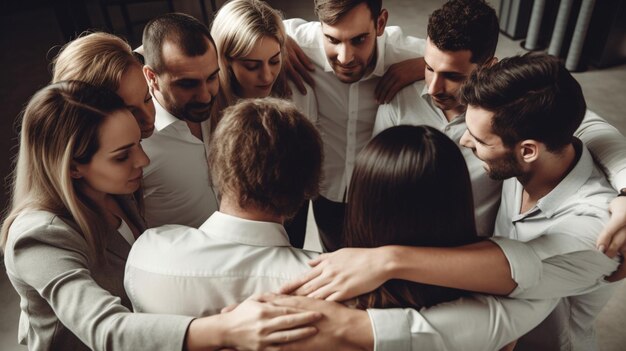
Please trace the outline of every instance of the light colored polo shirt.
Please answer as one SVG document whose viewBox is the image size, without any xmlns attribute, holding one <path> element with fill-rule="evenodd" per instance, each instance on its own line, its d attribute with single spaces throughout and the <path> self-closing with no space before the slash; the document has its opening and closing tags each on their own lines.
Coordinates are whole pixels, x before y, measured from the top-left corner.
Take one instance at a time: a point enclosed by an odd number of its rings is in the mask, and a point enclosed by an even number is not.
<svg viewBox="0 0 626 351">
<path fill-rule="evenodd" d="M 389 104 L 380 105 L 378 110 L 374 130 L 374 135 L 387 128 L 398 125 L 427 125 L 438 129 L 458 144 L 466 128 L 465 113 L 454 118 L 449 123 L 441 110 L 433 104 L 424 81 L 420 81 L 406 87 L 399 92 Z M 592 111 L 587 110 L 585 117 L 575 134 L 579 138 L 588 146 L 591 151 L 606 168 L 616 190 L 626 186 L 626 139 L 612 126 Z M 460 146 L 470 174 L 474 199 L 477 231 L 480 236 L 492 236 L 494 224 L 500 201 L 501 181 L 491 180 L 484 169 L 483 164 L 473 153 L 470 149 Z"/>
<path fill-rule="evenodd" d="M 169 225 L 148 230 L 137 239 L 129 254 L 125 275 L 125 288 L 136 312 L 162 313 L 201 316 L 216 314 L 224 307 L 240 302 L 257 293 L 276 291 L 284 284 L 300 276 L 311 268 L 307 263 L 319 253 L 292 248 L 283 226 L 277 223 L 246 220 L 216 211 L 208 220 L 197 229 L 189 227 Z"/>
<path fill-rule="evenodd" d="M 615 192 L 600 171 L 595 167 L 592 157 L 585 147 L 578 143 L 579 159 L 576 165 L 562 181 L 549 193 L 540 199 L 534 207 L 520 214 L 523 186 L 515 179 L 508 179 L 503 183 L 502 199 L 496 222 L 495 241 L 502 249 L 510 264 L 512 275 L 518 286 L 510 295 L 511 297 L 540 299 L 563 297 L 560 307 L 555 310 L 556 316 L 539 326 L 537 332 L 530 333 L 533 347 L 547 346 L 546 330 L 554 330 L 547 338 L 559 339 L 560 349 L 586 350 L 596 350 L 593 321 L 609 298 L 614 285 L 605 282 L 603 278 L 617 268 L 619 261 L 611 259 L 595 249 L 596 238 L 609 219 L 608 204 L 615 196 Z M 523 246 L 496 238 L 506 238 L 524 242 Z"/>
<path fill-rule="evenodd" d="M 195 137 L 190 131 L 187 123 L 170 114 L 159 104 L 157 100 L 153 99 L 156 111 L 155 131 L 152 136 L 142 141 L 141 145 L 150 159 L 150 164 L 144 168 L 143 179 L 145 211 L 145 216 L 148 227 L 154 227 L 166 224 L 179 224 L 198 228 L 213 212 L 219 208 L 216 193 L 211 185 L 206 148 L 209 136 L 208 129 L 208 122 L 203 122 L 203 136 L 204 142 Z"/>
<path fill-rule="evenodd" d="M 352 173 L 356 156 L 370 139 L 378 106 L 375 100 L 374 91 L 376 85 L 385 72 L 389 65 L 409 59 L 423 56 L 425 40 L 404 36 L 399 27 L 387 27 L 384 34 L 377 37 L 376 64 L 372 72 L 357 82 L 349 84 L 343 83 L 337 79 L 322 47 L 325 39 L 319 22 L 307 22 L 301 19 L 284 20 L 286 31 L 299 45 L 315 65 L 316 69 L 312 74 L 315 81 L 315 92 L 318 104 L 318 128 L 321 134 L 324 148 L 323 178 L 320 188 L 321 195 L 334 202 L 343 202 Z"/>
</svg>

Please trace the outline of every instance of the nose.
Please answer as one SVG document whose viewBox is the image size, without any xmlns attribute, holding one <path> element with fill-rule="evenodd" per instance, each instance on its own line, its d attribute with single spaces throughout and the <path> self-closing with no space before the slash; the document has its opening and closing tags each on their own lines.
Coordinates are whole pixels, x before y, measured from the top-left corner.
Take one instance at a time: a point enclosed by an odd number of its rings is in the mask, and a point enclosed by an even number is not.
<svg viewBox="0 0 626 351">
<path fill-rule="evenodd" d="M 212 91 L 211 84 L 206 82 L 201 85 L 200 85 L 198 89 L 199 89 L 196 95 L 197 102 L 207 104 L 211 102 L 213 98 L 214 94 L 212 94 Z"/>
<path fill-rule="evenodd" d="M 135 168 L 142 168 L 147 166 L 151 163 L 149 158 L 140 145 L 139 148 L 135 162 Z"/>
<path fill-rule="evenodd" d="M 259 79 L 261 83 L 261 85 L 266 85 L 271 83 L 274 81 L 274 77 L 271 69 L 269 65 L 265 64 L 260 71 L 259 75 Z"/>
<path fill-rule="evenodd" d="M 474 148 L 474 144 L 471 135 L 470 135 L 468 130 L 466 129 L 460 140 L 460 144 L 465 147 L 468 148 Z"/>
<path fill-rule="evenodd" d="M 352 62 L 354 57 L 354 53 L 352 47 L 349 45 L 344 44 L 340 44 L 338 47 L 338 51 L 337 60 L 340 64 L 345 65 L 346 65 Z"/>
<path fill-rule="evenodd" d="M 438 74 L 433 72 L 432 77 L 430 83 L 428 87 L 428 94 L 432 96 L 432 95 L 436 95 L 441 93 L 444 92 L 444 81 L 442 77 Z"/>
</svg>

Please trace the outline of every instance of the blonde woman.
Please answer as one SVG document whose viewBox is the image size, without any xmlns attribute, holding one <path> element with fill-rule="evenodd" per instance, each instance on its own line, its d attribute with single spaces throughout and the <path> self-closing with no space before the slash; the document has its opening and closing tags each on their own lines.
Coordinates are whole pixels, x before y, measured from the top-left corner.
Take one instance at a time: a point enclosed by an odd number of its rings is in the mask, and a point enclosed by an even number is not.
<svg viewBox="0 0 626 351">
<path fill-rule="evenodd" d="M 232 0 L 223 5 L 216 15 L 211 28 L 211 34 L 215 42 L 218 54 L 220 70 L 220 86 L 225 104 L 222 108 L 232 105 L 240 98 L 261 98 L 271 96 L 280 98 L 291 99 L 304 115 L 314 120 L 317 114 L 316 103 L 312 89 L 307 85 L 307 95 L 301 94 L 288 82 L 284 68 L 287 57 L 286 42 L 287 38 L 280 13 L 261 0 Z"/>
<path fill-rule="evenodd" d="M 55 83 L 36 93 L 23 113 L 18 157 L 13 177 L 12 205 L 1 229 L 1 238 L 7 275 L 21 298 L 19 341 L 33 350 L 177 350 L 216 349 L 222 346 L 250 349 L 261 348 L 268 344 L 310 336 L 316 330 L 311 327 L 297 327 L 319 319 L 321 315 L 274 307 L 249 300 L 230 313 L 198 319 L 183 316 L 138 314 L 131 313 L 131 306 L 123 287 L 123 272 L 131 245 L 144 228 L 135 200 L 142 178 L 142 168 L 150 162 L 140 146 L 140 129 L 122 99 L 111 91 L 76 81 Z"/>
<path fill-rule="evenodd" d="M 287 61 L 286 36 L 280 12 L 261 0 L 232 0 L 223 5 L 216 15 L 211 28 L 211 33 L 217 49 L 220 69 L 220 93 L 219 110 L 231 105 L 241 98 L 261 98 L 270 96 L 292 100 L 298 109 L 313 122 L 317 119 L 317 104 L 314 92 L 310 86 L 306 87 L 308 91 L 306 95 L 301 94 L 287 79 L 284 65 Z M 294 247 L 303 248 L 308 208 L 308 201 L 298 212 L 293 219 L 287 222 L 286 227 L 291 243 Z M 219 118 L 219 114 L 215 114 L 213 118 Z M 214 120 L 212 127 L 218 125 Z"/>
<path fill-rule="evenodd" d="M 122 99 L 137 121 L 141 129 L 142 138 L 148 138 L 154 132 L 155 110 L 150 92 L 142 71 L 142 64 L 137 58 L 129 46 L 123 39 L 111 34 L 98 32 L 85 35 L 66 44 L 53 62 L 53 82 L 68 80 L 76 80 L 86 82 L 96 86 L 101 86 L 117 93 Z"/>
</svg>

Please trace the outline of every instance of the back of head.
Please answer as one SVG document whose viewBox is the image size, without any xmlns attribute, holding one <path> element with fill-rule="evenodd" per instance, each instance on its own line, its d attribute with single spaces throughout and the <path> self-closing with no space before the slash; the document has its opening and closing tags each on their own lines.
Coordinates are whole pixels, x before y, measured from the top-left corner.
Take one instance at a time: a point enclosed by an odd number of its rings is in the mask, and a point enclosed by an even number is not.
<svg viewBox="0 0 626 351">
<path fill-rule="evenodd" d="M 158 73 L 162 72 L 164 67 L 163 61 L 162 50 L 163 46 L 167 42 L 176 44 L 182 51 L 185 55 L 190 57 L 203 55 L 208 49 L 207 39 L 210 43 L 214 43 L 208 28 L 202 23 L 193 17 L 182 13 L 170 13 L 156 17 L 149 21 L 144 28 L 142 40 L 144 52 L 145 64 Z"/>
<path fill-rule="evenodd" d="M 261 0 L 232 0 L 223 5 L 217 13 L 211 27 L 211 34 L 214 38 L 219 58 L 220 72 L 220 86 L 230 103 L 234 102 L 233 93 L 233 87 L 236 83 L 235 78 L 230 68 L 230 61 L 249 55 L 263 37 L 273 38 L 278 42 L 281 48 L 282 62 L 287 60 L 285 47 L 286 35 L 280 12 Z M 280 97 L 286 97 L 288 89 L 284 74 L 282 70 L 272 89 L 275 96 Z"/>
<path fill-rule="evenodd" d="M 465 161 L 457 145 L 436 129 L 424 126 L 398 126 L 383 131 L 370 141 L 357 158 L 349 189 L 344 238 L 347 247 L 377 247 L 387 245 L 446 247 L 462 245 L 475 241 L 476 237 L 471 186 Z M 399 281 L 390 281 L 380 289 L 359 298 L 360 307 L 427 306 L 458 297 L 459 291 Z"/>
<path fill-rule="evenodd" d="M 354 8 L 363 3 L 365 3 L 371 12 L 372 18 L 375 23 L 382 9 L 382 0 L 314 0 L 315 12 L 321 22 L 329 25 L 333 25 L 340 21 L 343 16 Z"/>
<path fill-rule="evenodd" d="M 450 0 L 440 8 L 436 10 L 430 15 L 427 30 L 427 34 L 431 42 L 439 49 L 443 51 L 455 51 L 468 50 L 472 53 L 471 62 L 481 65 L 494 57 L 499 35 L 499 23 L 494 9 L 483 0 Z"/>
<path fill-rule="evenodd" d="M 122 39 L 109 33 L 91 33 L 76 39 L 66 44 L 53 62 L 53 83 L 69 80 L 76 80 L 86 82 L 93 85 L 104 87 L 112 91 L 117 91 L 123 74 L 129 67 L 135 65 L 141 68 L 141 63 L 136 59 L 129 45 Z"/>
<path fill-rule="evenodd" d="M 277 216 L 292 217 L 304 201 L 317 195 L 321 171 L 322 153 L 321 139 L 315 127 L 291 102 L 269 97 L 262 99 L 245 99 L 226 109 L 222 119 L 219 123 L 212 138 L 209 151 L 210 166 L 214 183 L 221 194 L 229 196 L 237 202 L 240 209 L 252 208 L 270 213 Z"/>
<path fill-rule="evenodd" d="M 473 73 L 462 89 L 461 96 L 465 103 L 493 112 L 492 131 L 501 138 L 506 146 L 511 147 L 521 140 L 531 139 L 544 143 L 549 151 L 559 151 L 572 142 L 575 131 L 579 126 L 585 114 L 586 105 L 580 85 L 565 67 L 557 58 L 543 54 L 529 54 L 507 58 L 490 67 L 483 67 Z"/>
<path fill-rule="evenodd" d="M 20 212 L 26 209 L 35 209 L 46 210 L 74 221 L 78 225 L 95 255 L 101 247 L 97 233 L 100 220 L 96 214 L 97 208 L 78 192 L 70 173 L 72 163 L 84 164 L 89 162 L 99 147 L 99 128 L 105 117 L 114 111 L 124 108 L 124 102 L 112 91 L 77 81 L 63 81 L 48 86 L 42 89 L 31 98 L 23 114 L 21 122 L 20 143 L 16 166 L 13 175 L 13 189 L 11 210 L 2 227 L 2 239 L 4 244 L 11 223 Z"/>
</svg>

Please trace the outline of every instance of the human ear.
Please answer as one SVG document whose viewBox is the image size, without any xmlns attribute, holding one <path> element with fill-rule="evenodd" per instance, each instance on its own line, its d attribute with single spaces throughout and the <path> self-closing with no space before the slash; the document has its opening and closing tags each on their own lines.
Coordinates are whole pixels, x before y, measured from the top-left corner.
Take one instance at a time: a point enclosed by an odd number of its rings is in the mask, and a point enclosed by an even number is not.
<svg viewBox="0 0 626 351">
<path fill-rule="evenodd" d="M 146 65 L 142 67 L 142 70 L 145 78 L 147 82 L 151 89 L 157 89 L 158 91 L 158 87 L 157 76 L 155 72 L 150 66 Z"/>
<path fill-rule="evenodd" d="M 80 170 L 79 164 L 74 161 L 72 161 L 70 165 L 70 177 L 74 179 L 79 179 L 83 178 L 83 175 L 81 171 Z"/>
<path fill-rule="evenodd" d="M 388 12 L 386 9 L 382 9 L 377 19 L 376 26 L 376 34 L 377 36 L 381 36 L 384 32 L 388 18 Z"/>
<path fill-rule="evenodd" d="M 519 155 L 523 162 L 527 163 L 531 163 L 537 160 L 539 156 L 540 152 L 540 144 L 536 141 L 531 139 L 522 141 L 519 145 Z"/>
</svg>

